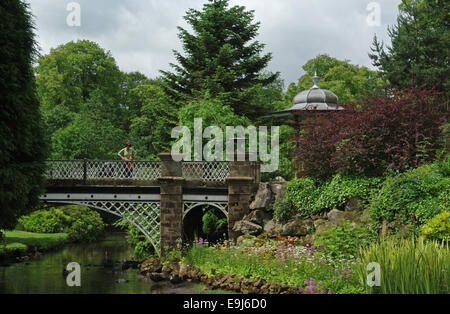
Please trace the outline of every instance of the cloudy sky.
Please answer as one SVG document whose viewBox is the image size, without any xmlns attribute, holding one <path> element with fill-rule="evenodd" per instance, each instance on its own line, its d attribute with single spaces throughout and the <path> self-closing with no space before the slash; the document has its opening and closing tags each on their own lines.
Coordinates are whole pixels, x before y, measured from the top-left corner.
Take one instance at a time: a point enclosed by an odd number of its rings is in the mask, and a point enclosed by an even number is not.
<svg viewBox="0 0 450 314">
<path fill-rule="evenodd" d="M 189 8 L 201 9 L 206 0 L 27 0 L 30 4 L 35 18 L 38 40 L 42 54 L 47 54 L 53 48 L 72 40 L 85 39 L 95 41 L 102 47 L 112 53 L 122 71 L 139 71 L 150 77 L 158 77 L 160 69 L 169 70 L 169 63 L 174 61 L 172 49 L 181 50 L 180 42 L 177 36 L 177 26 L 188 28 L 182 17 Z M 273 58 L 268 68 L 271 71 L 279 71 L 286 84 L 296 81 L 302 73 L 301 66 L 310 59 L 324 52 L 337 59 L 348 59 L 352 63 L 372 67 L 368 54 L 374 34 L 388 43 L 387 26 L 395 23 L 400 0 L 231 0 L 232 5 L 245 5 L 247 9 L 255 11 L 255 20 L 261 22 L 258 40 L 266 45 L 266 52 L 272 52 Z M 71 12 L 67 10 L 67 5 L 72 2 L 78 3 L 81 9 L 81 26 L 70 27 L 67 23 L 67 17 Z M 378 4 L 380 9 L 380 26 L 374 25 L 376 12 L 371 3 Z"/>
</svg>

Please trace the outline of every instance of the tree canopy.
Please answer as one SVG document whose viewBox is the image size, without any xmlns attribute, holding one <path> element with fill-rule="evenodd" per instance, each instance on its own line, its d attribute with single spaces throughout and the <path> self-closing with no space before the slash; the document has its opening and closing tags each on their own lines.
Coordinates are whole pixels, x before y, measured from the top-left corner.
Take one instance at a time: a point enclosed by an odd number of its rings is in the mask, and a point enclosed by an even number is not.
<svg viewBox="0 0 450 314">
<path fill-rule="evenodd" d="M 326 54 L 321 54 L 305 63 L 302 68 L 306 73 L 301 76 L 296 84 L 291 83 L 285 95 L 285 102 L 291 104 L 293 99 L 297 93 L 312 88 L 312 78 L 316 73 L 321 78 L 319 84 L 320 88 L 331 90 L 339 97 L 339 103 L 345 104 L 354 102 L 369 93 L 373 92 L 382 87 L 383 83 L 378 74 L 364 66 L 353 65 L 347 60 L 339 60 Z"/>
<path fill-rule="evenodd" d="M 5 0 L 0 3 L 0 43 L 1 47 L 0 52 L 0 143 L 1 147 L 0 162 L 0 175 L 1 179 L 0 188 L 0 230 L 14 227 L 18 217 L 33 209 L 38 202 L 38 197 L 42 193 L 43 185 L 44 160 L 47 150 L 45 143 L 41 135 L 41 123 L 38 100 L 36 96 L 32 67 L 36 54 L 35 38 L 33 31 L 33 24 L 28 4 L 22 1 L 12 0 Z"/>
<path fill-rule="evenodd" d="M 259 22 L 253 22 L 255 12 L 247 10 L 242 6 L 229 7 L 229 0 L 215 1 L 210 0 L 203 7 L 201 11 L 193 9 L 188 10 L 184 18 L 192 28 L 192 34 L 179 26 L 179 37 L 182 43 L 184 54 L 174 50 L 174 55 L 179 64 L 171 64 L 174 72 L 162 71 L 166 92 L 177 102 L 184 102 L 201 97 L 206 93 L 221 100 L 225 105 L 229 105 L 237 115 L 245 115 L 250 118 L 256 117 L 265 106 L 253 103 L 254 106 L 260 106 L 260 108 L 254 108 L 248 105 L 254 97 L 257 88 L 272 83 L 276 78 L 278 74 L 262 75 L 261 71 L 266 67 L 271 59 L 271 53 L 261 55 L 265 45 L 254 39 L 258 36 Z"/>
<path fill-rule="evenodd" d="M 399 7 L 399 13 L 396 25 L 388 28 L 388 32 L 391 40 L 391 46 L 386 47 L 375 36 L 370 56 L 374 65 L 378 67 L 385 81 L 397 88 L 421 87 L 428 88 L 435 87 L 444 94 L 443 99 L 448 102 L 450 86 L 450 20 L 448 14 L 450 10 L 450 2 L 441 0 L 403 0 Z"/>
</svg>

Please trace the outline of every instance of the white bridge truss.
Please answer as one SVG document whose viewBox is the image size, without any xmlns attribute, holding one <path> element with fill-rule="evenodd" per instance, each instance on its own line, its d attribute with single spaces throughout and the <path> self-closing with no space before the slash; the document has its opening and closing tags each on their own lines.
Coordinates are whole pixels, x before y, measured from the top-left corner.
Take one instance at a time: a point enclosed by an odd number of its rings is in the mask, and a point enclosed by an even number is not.
<svg viewBox="0 0 450 314">
<path fill-rule="evenodd" d="M 41 200 L 49 203 L 72 204 L 82 205 L 104 211 L 123 218 L 140 230 L 151 243 L 158 255 L 160 254 L 160 194 L 131 194 L 87 193 L 49 193 L 41 196 Z M 228 217 L 228 199 L 227 195 L 207 195 L 183 194 L 183 200 L 184 204 L 183 209 L 183 220 L 188 213 L 194 208 L 198 206 L 212 206 L 217 208 L 223 212 L 226 217 Z"/>
</svg>

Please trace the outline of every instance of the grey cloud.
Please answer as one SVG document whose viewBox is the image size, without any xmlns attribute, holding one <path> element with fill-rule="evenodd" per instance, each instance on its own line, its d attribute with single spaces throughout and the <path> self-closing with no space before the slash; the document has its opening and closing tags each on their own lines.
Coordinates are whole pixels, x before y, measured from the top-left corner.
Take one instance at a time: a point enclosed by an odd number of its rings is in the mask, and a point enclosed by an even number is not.
<svg viewBox="0 0 450 314">
<path fill-rule="evenodd" d="M 205 1 L 191 0 L 77 0 L 81 7 L 81 27 L 69 27 L 66 23 L 67 14 L 66 7 L 70 0 L 27 0 L 31 5 L 32 11 L 36 18 L 37 34 L 42 53 L 47 53 L 54 47 L 72 40 L 87 39 L 98 42 L 100 46 L 111 51 L 122 71 L 140 71 L 151 77 L 159 76 L 159 69 L 168 70 L 170 62 L 175 62 L 172 49 L 182 50 L 177 34 L 177 26 L 188 27 L 182 17 L 190 7 L 200 9 Z M 353 63 L 371 67 L 371 62 L 367 55 L 375 33 L 382 39 L 388 41 L 386 29 L 388 25 L 394 24 L 400 0 L 379 0 L 381 7 L 381 27 L 369 27 L 365 21 L 368 14 L 366 7 L 370 0 L 231 0 L 232 5 L 239 4 L 255 11 L 255 19 L 261 22 L 260 34 L 258 40 L 266 44 L 265 52 L 272 52 L 273 58 L 268 70 L 281 72 L 281 76 L 287 84 L 296 81 L 302 73 L 301 67 L 305 62 L 321 53 L 325 53 L 340 59 L 348 59 Z"/>
</svg>

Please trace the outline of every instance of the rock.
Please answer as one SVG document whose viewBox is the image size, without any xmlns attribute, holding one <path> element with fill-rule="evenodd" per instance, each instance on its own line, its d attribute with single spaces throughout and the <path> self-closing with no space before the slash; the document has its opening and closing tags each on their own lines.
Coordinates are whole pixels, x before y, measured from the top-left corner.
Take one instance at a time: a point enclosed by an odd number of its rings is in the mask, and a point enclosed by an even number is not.
<svg viewBox="0 0 450 314">
<path fill-rule="evenodd" d="M 273 198 L 277 199 L 283 197 L 284 197 L 287 187 L 286 182 L 271 182 L 270 184 L 270 188 L 272 193 L 274 197 Z"/>
<path fill-rule="evenodd" d="M 242 220 L 248 221 L 255 224 L 262 226 L 263 226 L 266 215 L 262 210 L 254 210 L 249 214 L 245 216 Z"/>
<path fill-rule="evenodd" d="M 152 281 L 157 282 L 163 281 L 168 279 L 167 278 L 164 274 L 160 273 L 149 273 L 149 277 Z"/>
<path fill-rule="evenodd" d="M 344 220 L 348 220 L 352 222 L 356 222 L 357 220 L 356 216 L 354 212 L 346 212 L 335 209 L 332 209 L 327 215 L 329 222 L 336 226 L 343 222 Z"/>
<path fill-rule="evenodd" d="M 259 225 L 256 224 L 245 220 L 241 220 L 236 222 L 232 230 L 241 234 L 258 235 L 262 232 L 263 228 Z"/>
<path fill-rule="evenodd" d="M 268 183 L 260 182 L 259 187 L 254 200 L 250 205 L 250 209 L 252 210 L 259 209 L 268 209 L 270 204 L 272 200 L 272 194 L 270 186 L 270 184 Z"/>
<path fill-rule="evenodd" d="M 172 260 L 166 265 L 162 267 L 162 273 L 166 274 L 167 275 L 174 274 L 178 274 L 179 272 L 179 264 L 177 260 Z"/>
<path fill-rule="evenodd" d="M 264 228 L 264 232 L 266 232 L 267 233 L 269 237 L 274 237 L 282 232 L 282 225 L 279 223 L 274 219 L 272 219 L 265 224 Z"/>
<path fill-rule="evenodd" d="M 286 180 L 282 177 L 280 176 L 275 177 L 272 181 L 273 182 L 286 182 Z"/>
<path fill-rule="evenodd" d="M 122 279 L 118 279 L 116 282 L 120 284 L 126 283 L 129 281 L 125 279 L 120 278 Z"/>
<path fill-rule="evenodd" d="M 173 275 L 169 278 L 169 280 L 171 284 L 180 284 L 182 281 L 179 275 L 177 274 Z"/>
<path fill-rule="evenodd" d="M 147 258 L 140 264 L 140 272 L 144 274 L 146 273 L 153 272 L 158 272 L 158 273 L 162 271 L 162 265 L 159 259 L 155 257 L 152 256 Z"/>
<path fill-rule="evenodd" d="M 362 199 L 356 198 L 352 198 L 348 200 L 345 205 L 345 211 L 362 211 L 364 208 L 364 202 Z"/>
<path fill-rule="evenodd" d="M 179 270 L 179 275 L 182 280 L 188 279 L 187 278 L 189 274 L 189 266 L 183 263 L 181 265 L 180 263 Z"/>
<path fill-rule="evenodd" d="M 313 229 L 313 221 L 309 219 L 304 220 L 302 219 L 296 219 L 291 221 L 290 221 L 283 226 L 283 229 L 281 233 L 282 236 L 288 236 L 299 237 L 304 236 L 311 233 Z"/>
<path fill-rule="evenodd" d="M 122 265 L 122 270 L 126 270 L 130 268 L 135 269 L 137 269 L 138 268 L 140 263 L 136 261 L 129 261 L 125 260 Z"/>
<path fill-rule="evenodd" d="M 313 222 L 315 228 L 317 229 L 319 226 L 325 224 L 327 221 L 324 219 L 319 218 L 319 219 L 314 220 L 314 224 Z"/>
</svg>

